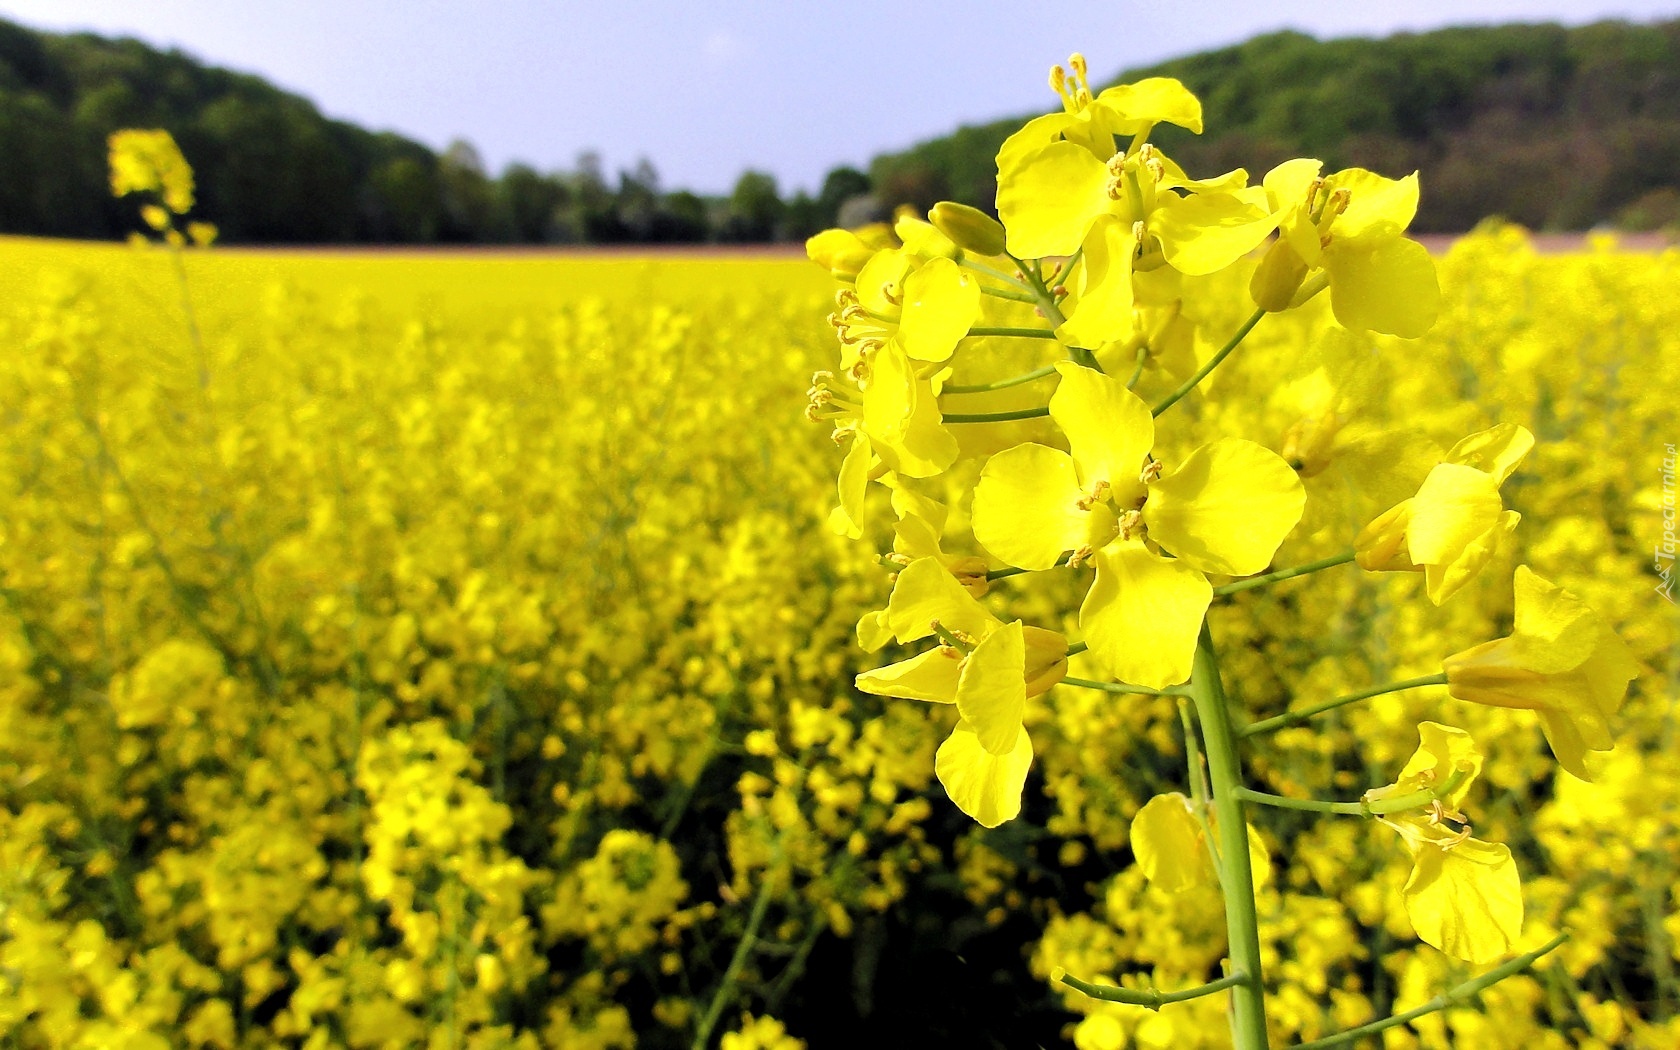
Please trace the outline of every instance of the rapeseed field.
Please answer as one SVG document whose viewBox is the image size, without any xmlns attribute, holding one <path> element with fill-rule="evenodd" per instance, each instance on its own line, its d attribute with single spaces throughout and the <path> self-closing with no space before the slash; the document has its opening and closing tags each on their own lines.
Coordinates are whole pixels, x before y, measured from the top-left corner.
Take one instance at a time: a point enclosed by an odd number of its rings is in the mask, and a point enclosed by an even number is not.
<svg viewBox="0 0 1680 1050">
<path fill-rule="evenodd" d="M 848 513 L 843 450 L 804 416 L 809 375 L 835 368 L 834 281 L 806 260 L 296 253 L 66 244 L 0 240 L 0 1046 L 38 1048 L 790 1048 L 858 1045 L 1231 1046 L 1223 995 L 1153 1008 L 1087 997 L 1061 975 L 1165 992 L 1216 979 L 1229 946 L 1218 887 L 1143 863 L 1134 829 L 1151 798 L 1183 788 L 1187 721 L 1173 695 L 1052 685 L 1032 693 L 1019 719 L 1032 744 L 1017 814 L 959 812 L 935 770 L 958 713 L 858 688 L 909 650 L 858 647 L 898 572 L 891 516 Z M 1304 489 L 1300 523 L 1262 564 L 1305 565 L 1335 557 L 1361 528 L 1413 492 L 1463 437 L 1510 424 L 1532 433 L 1534 449 L 1498 490 L 1522 523 L 1437 605 L 1434 575 L 1340 567 L 1212 598 L 1227 693 L 1243 725 L 1441 670 L 1443 658 L 1511 633 L 1525 570 L 1576 596 L 1625 642 L 1639 673 L 1578 778 L 1532 711 L 1460 701 L 1435 683 L 1273 725 L 1248 774 L 1280 798 L 1403 783 L 1423 723 L 1448 722 L 1477 741 L 1474 836 L 1507 846 L 1522 874 L 1517 954 L 1569 937 L 1532 967 L 1363 1044 L 1390 1047 L 1671 1047 L 1680 1041 L 1680 727 L 1674 715 L 1680 626 L 1670 582 L 1680 367 L 1680 253 L 1536 255 L 1520 230 L 1488 226 L 1438 259 L 1439 319 L 1415 340 L 1338 325 L 1326 296 L 1265 319 L 1174 413 L 1276 452 Z M 1421 1006 L 1485 969 L 1423 942 L 1407 911 L 1407 850 L 1379 821 L 1253 806 L 1251 859 L 1272 1041 L 1288 1046 Z M 1183 360 L 1138 357 L 1137 393 L 1164 398 L 1247 317 L 1252 259 L 1201 277 L 1194 336 L 1159 335 Z M 1056 434 L 1042 414 L 967 423 L 929 542 L 999 532 L 963 499 L 989 458 Z M 1014 574 L 962 564 L 981 604 L 1074 637 L 1088 573 Z M 981 335 L 963 352 L 1005 374 L 1053 364 L 1059 346 Z M 1043 399 L 1028 384 L 945 396 L 947 414 L 1006 415 Z M 1108 665 L 1076 652 L 1061 672 L 1096 681 Z"/>
</svg>

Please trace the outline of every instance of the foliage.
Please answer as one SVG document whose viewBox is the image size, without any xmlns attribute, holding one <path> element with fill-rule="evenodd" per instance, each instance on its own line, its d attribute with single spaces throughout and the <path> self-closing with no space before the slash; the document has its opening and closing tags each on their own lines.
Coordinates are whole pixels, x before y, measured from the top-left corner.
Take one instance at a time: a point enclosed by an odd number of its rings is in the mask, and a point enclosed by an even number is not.
<svg viewBox="0 0 1680 1050">
<path fill-rule="evenodd" d="M 1204 100 L 1210 132 L 1199 139 L 1177 129 L 1162 133 L 1159 144 L 1187 167 L 1211 173 L 1244 164 L 1261 171 L 1291 156 L 1315 156 L 1332 168 L 1357 166 L 1400 173 L 1420 168 L 1430 175 L 1416 225 L 1419 230 L 1460 232 L 1493 215 L 1538 228 L 1582 229 L 1612 221 L 1648 194 L 1680 182 L 1680 21 L 1639 25 L 1609 21 L 1571 29 L 1549 24 L 1466 27 L 1372 39 L 1317 40 L 1300 32 L 1271 33 L 1234 46 L 1127 71 L 1115 83 L 1153 76 L 1176 77 Z M 873 160 L 871 175 L 888 205 L 908 203 L 923 210 L 942 197 L 990 209 L 995 194 L 994 157 L 998 147 L 1023 121 L 1014 118 L 978 125 Z M 1650 221 L 1631 211 L 1628 222 Z"/>
</svg>

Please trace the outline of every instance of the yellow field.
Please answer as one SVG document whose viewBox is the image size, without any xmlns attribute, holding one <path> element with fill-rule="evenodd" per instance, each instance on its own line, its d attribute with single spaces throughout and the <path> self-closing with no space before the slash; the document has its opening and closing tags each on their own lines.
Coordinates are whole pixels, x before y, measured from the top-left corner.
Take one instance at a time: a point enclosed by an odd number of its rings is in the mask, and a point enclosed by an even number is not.
<svg viewBox="0 0 1680 1050">
<path fill-rule="evenodd" d="M 955 812 L 933 777 L 933 753 L 955 720 L 946 708 L 859 694 L 854 624 L 887 594 L 888 522 L 867 523 L 873 549 L 828 529 L 841 451 L 801 415 L 809 374 L 835 365 L 828 275 L 800 260 L 391 256 L 223 251 L 170 252 L 0 239 L 0 1047 L 638 1047 L 942 1045 L 1228 1046 L 1219 996 L 1153 1012 L 1085 999 L 1048 980 L 1054 969 L 1174 987 L 1209 979 L 1226 946 L 1218 893 L 1147 887 L 1127 845 L 1137 807 L 1184 776 L 1178 713 L 1171 700 L 1057 688 L 1028 707 L 1036 760 L 1022 818 L 987 831 Z M 1419 578 L 1342 569 L 1224 599 L 1213 608 L 1234 701 L 1256 719 L 1375 683 L 1435 672 L 1444 656 L 1509 630 L 1512 569 L 1522 563 L 1578 593 L 1611 622 L 1643 662 L 1595 784 L 1558 771 L 1531 713 L 1460 704 L 1429 688 L 1338 710 L 1319 732 L 1279 732 L 1251 774 L 1277 793 L 1388 784 L 1428 718 L 1471 730 L 1488 758 L 1477 788 L 1476 833 L 1511 845 L 1524 874 L 1526 949 L 1565 929 L 1573 938 L 1535 971 L 1385 1037 L 1384 1047 L 1672 1047 L 1680 1043 L 1680 721 L 1680 618 L 1657 573 L 1680 420 L 1680 254 L 1537 256 L 1512 230 L 1467 239 L 1440 262 L 1444 316 L 1420 341 L 1343 333 L 1322 303 L 1266 320 L 1184 413 L 1277 449 L 1295 424 L 1334 409 L 1345 423 L 1335 467 L 1307 479 L 1307 518 L 1275 560 L 1288 566 L 1337 552 L 1461 436 L 1502 421 L 1531 428 L 1540 445 L 1503 492 L 1524 523 L 1482 576 L 1440 609 L 1419 598 Z M 1314 1038 L 1428 1000 L 1472 971 L 1415 940 L 1398 897 L 1408 869 L 1394 833 L 1365 821 L 1267 811 L 1261 915 L 1276 1043 Z M 963 451 L 976 456 L 1048 432 L 1036 421 L 971 427 Z M 1247 313 L 1242 275 L 1226 274 L 1230 315 L 1197 318 L 1211 334 L 1231 331 Z M 1050 616 L 1078 606 L 1072 580 L 1034 576 Z M 972 550 L 961 508 L 948 527 L 952 549 Z"/>
</svg>

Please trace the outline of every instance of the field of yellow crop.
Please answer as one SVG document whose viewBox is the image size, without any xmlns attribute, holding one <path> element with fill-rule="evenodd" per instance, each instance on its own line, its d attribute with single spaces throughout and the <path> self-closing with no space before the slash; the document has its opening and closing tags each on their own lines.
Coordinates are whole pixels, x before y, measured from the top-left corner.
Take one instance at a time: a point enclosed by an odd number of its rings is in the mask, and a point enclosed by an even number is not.
<svg viewBox="0 0 1680 1050">
<path fill-rule="evenodd" d="M 0 1048 L 568 1048 L 944 1046 L 1218 1047 L 1230 1042 L 1219 996 L 1153 1011 L 1086 999 L 1048 980 L 1057 968 L 1172 987 L 1209 978 L 1226 947 L 1218 893 L 1146 886 L 1127 841 L 1138 807 L 1183 778 L 1179 713 L 1170 699 L 1055 687 L 1027 709 L 1036 756 L 1021 817 L 989 831 L 955 811 L 933 776 L 934 753 L 955 720 L 948 708 L 858 693 L 855 623 L 886 594 L 888 531 L 852 542 L 828 527 L 841 451 L 801 414 L 809 374 L 835 365 L 830 278 L 793 260 L 333 255 L 124 248 L 0 239 Z M 1485 572 L 1442 608 L 1418 601 L 1421 578 L 1341 569 L 1215 602 L 1232 700 L 1252 719 L 1439 667 L 1442 656 L 1509 631 L 1512 569 L 1522 563 L 1582 596 L 1623 636 L 1642 666 L 1592 784 L 1557 769 L 1531 713 L 1460 704 L 1431 687 L 1341 709 L 1314 731 L 1284 730 L 1251 773 L 1277 793 L 1330 783 L 1350 794 L 1391 780 L 1429 718 L 1470 729 L 1484 750 L 1475 832 L 1511 845 L 1524 873 L 1524 950 L 1566 930 L 1572 938 L 1534 970 L 1380 1039 L 1382 1047 L 1672 1047 L 1680 1043 L 1680 658 L 1680 616 L 1664 581 L 1680 426 L 1680 253 L 1536 256 L 1518 231 L 1489 230 L 1441 258 L 1442 319 L 1418 341 L 1343 332 L 1322 302 L 1266 320 L 1183 413 L 1276 449 L 1333 410 L 1340 426 L 1333 467 L 1307 473 L 1308 511 L 1276 564 L 1321 558 L 1415 485 L 1444 446 L 1500 421 L 1525 424 L 1539 445 L 1502 493 L 1524 524 Z M 1276 1044 L 1314 1038 L 1428 1001 L 1472 971 L 1415 939 L 1398 899 L 1408 869 L 1391 830 L 1272 809 L 1256 818 L 1267 855 L 1259 904 Z M 1072 582 L 1051 572 L 1002 587 L 1058 616 L 1078 605 Z M 977 456 L 1049 432 L 1035 420 L 970 427 L 962 451 Z M 1231 315 L 1195 319 L 1215 334 L 1242 323 L 1246 274 L 1224 273 Z"/>
</svg>

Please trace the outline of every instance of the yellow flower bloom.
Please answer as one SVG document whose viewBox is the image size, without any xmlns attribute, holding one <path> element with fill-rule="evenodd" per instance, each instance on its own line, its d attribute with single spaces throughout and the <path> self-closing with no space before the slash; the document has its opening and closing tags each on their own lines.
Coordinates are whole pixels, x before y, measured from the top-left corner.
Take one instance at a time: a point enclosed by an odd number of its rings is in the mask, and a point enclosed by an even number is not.
<svg viewBox="0 0 1680 1050">
<path fill-rule="evenodd" d="M 1377 818 L 1399 833 L 1413 858 L 1413 869 L 1402 890 L 1409 918 L 1420 939 L 1458 959 L 1481 964 L 1510 951 L 1522 928 L 1523 906 L 1519 877 L 1508 847 L 1471 838 L 1469 824 L 1458 810 L 1480 770 L 1482 758 L 1467 732 L 1428 721 L 1419 724 L 1420 745 L 1393 784 L 1367 791 L 1365 801 L 1376 802 L 1439 788 L 1460 775 L 1458 785 L 1426 806 Z"/>
<path fill-rule="evenodd" d="M 931 380 L 919 378 L 911 362 L 895 341 L 874 348 L 850 370 L 858 384 L 858 395 L 835 391 L 833 373 L 818 373 L 809 392 L 808 419 L 835 421 L 837 440 L 851 435 L 852 445 L 841 473 L 841 503 L 850 513 L 861 501 L 862 482 L 875 473 L 873 455 L 887 468 L 909 477 L 929 477 L 943 472 L 958 455 L 956 440 L 945 430 Z"/>
<path fill-rule="evenodd" d="M 1504 509 L 1498 489 L 1532 449 L 1534 436 L 1521 425 L 1503 424 L 1463 439 L 1448 452 L 1445 461 L 1432 469 L 1415 496 L 1389 509 L 1365 526 L 1355 539 L 1356 561 L 1367 571 L 1423 571 L 1429 598 L 1438 606 L 1477 574 L 1516 526 L 1521 515 Z"/>
<path fill-rule="evenodd" d="M 1450 656 L 1443 663 L 1450 695 L 1462 700 L 1493 706 L 1536 711 L 1551 749 L 1562 767 L 1583 780 L 1592 779 L 1584 760 L 1586 751 L 1607 751 L 1614 748 L 1608 722 L 1619 710 L 1629 683 L 1638 674 L 1639 666 L 1625 643 L 1591 608 L 1571 593 L 1519 565 L 1514 576 L 1515 624 L 1511 635 Z"/>
<path fill-rule="evenodd" d="M 1305 495 L 1298 477 L 1279 456 L 1259 445 L 1242 439 L 1222 439 L 1197 448 L 1170 474 L 1149 456 L 1155 430 L 1149 408 L 1119 380 L 1066 362 L 1057 366 L 1063 380 L 1050 401 L 1050 413 L 1067 436 L 1072 454 L 1028 442 L 990 457 L 974 493 L 973 526 L 976 540 L 996 557 L 1027 570 L 1049 569 L 1068 551 L 1085 552 L 1094 558 L 1097 576 L 1081 608 L 1080 623 L 1092 652 L 1122 681 L 1159 688 L 1187 680 L 1197 633 L 1212 593 L 1206 574 L 1249 575 L 1264 569 L 1303 511 Z"/>
<path fill-rule="evenodd" d="M 1263 180 L 1264 191 L 1280 234 L 1256 269 L 1249 288 L 1257 304 L 1270 311 L 1288 310 L 1311 270 L 1321 268 L 1329 285 L 1333 312 L 1342 325 L 1415 339 L 1431 329 L 1439 312 L 1440 294 L 1433 261 L 1424 247 L 1402 236 L 1417 211 L 1418 174 L 1394 181 L 1357 167 L 1319 178 L 1320 161 L 1297 158 L 1272 169 Z"/>
<path fill-rule="evenodd" d="M 156 193 L 168 209 L 178 215 L 190 211 L 194 202 L 193 172 L 169 132 L 161 129 L 151 130 L 126 129 L 113 133 L 108 139 L 108 155 L 112 196 L 119 197 L 138 192 Z"/>
<path fill-rule="evenodd" d="M 957 806 L 984 826 L 993 827 L 1017 815 L 1033 748 L 1022 723 L 1026 700 L 1051 688 L 1066 672 L 1067 640 L 1062 634 L 1018 622 L 1003 623 L 981 605 L 937 558 L 919 558 L 898 575 L 885 615 L 886 625 L 901 644 L 939 633 L 946 643 L 909 659 L 858 675 L 855 683 L 862 692 L 955 705 L 960 720 L 936 757 L 936 773 Z"/>
</svg>

